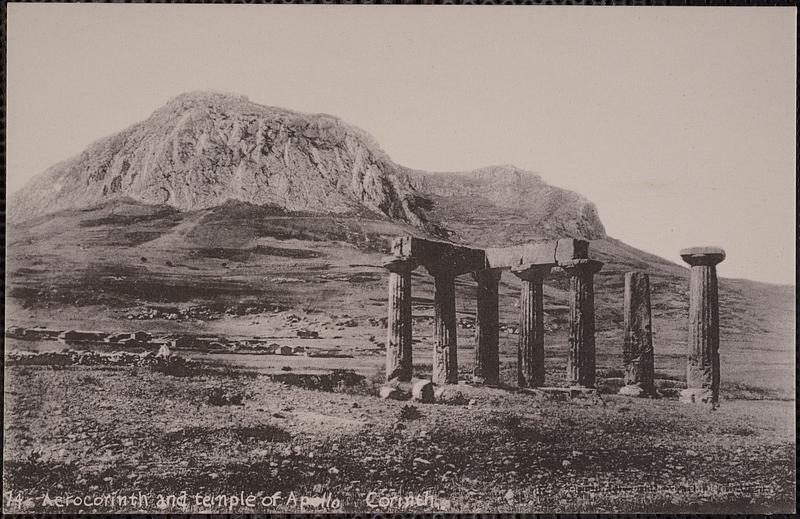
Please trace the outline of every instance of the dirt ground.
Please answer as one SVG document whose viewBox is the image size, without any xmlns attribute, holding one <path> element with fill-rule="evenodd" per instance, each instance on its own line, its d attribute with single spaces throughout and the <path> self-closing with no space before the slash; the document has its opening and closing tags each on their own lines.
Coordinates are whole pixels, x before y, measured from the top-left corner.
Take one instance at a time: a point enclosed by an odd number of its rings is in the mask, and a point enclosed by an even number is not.
<svg viewBox="0 0 800 519">
<path fill-rule="evenodd" d="M 794 400 L 724 400 L 718 410 L 680 403 L 672 399 L 632 399 L 604 393 L 594 398 L 541 397 L 506 388 L 457 386 L 464 398 L 456 405 L 387 401 L 376 397 L 382 373 L 367 377 L 342 370 L 312 377 L 301 364 L 289 370 L 203 358 L 191 372 L 177 376 L 132 366 L 8 366 L 5 381 L 4 512 L 312 512 L 327 511 L 580 512 L 789 512 L 795 509 Z"/>
</svg>

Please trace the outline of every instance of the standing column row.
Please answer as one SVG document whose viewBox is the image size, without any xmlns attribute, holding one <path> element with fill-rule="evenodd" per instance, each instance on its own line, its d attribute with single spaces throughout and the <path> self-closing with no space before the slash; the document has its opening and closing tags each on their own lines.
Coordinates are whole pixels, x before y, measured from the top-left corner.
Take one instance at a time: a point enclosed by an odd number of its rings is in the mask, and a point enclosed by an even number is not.
<svg viewBox="0 0 800 519">
<path fill-rule="evenodd" d="M 561 266 L 570 276 L 570 329 L 567 378 L 572 385 L 593 387 L 595 382 L 594 294 L 593 276 L 603 266 L 600 261 L 579 258 Z M 543 385 L 545 377 L 544 358 L 543 280 L 550 272 L 552 265 L 530 265 L 524 268 L 515 269 L 513 273 L 523 281 L 521 297 L 520 341 L 518 347 L 518 382 L 521 387 L 535 387 Z M 386 380 L 409 381 L 412 376 L 411 272 L 419 265 L 411 258 L 393 257 L 383 265 L 390 273 L 386 357 Z M 431 269 L 427 267 L 434 279 L 434 327 L 435 339 L 432 366 L 432 381 L 436 384 L 454 384 L 458 382 L 457 343 L 457 327 L 455 305 L 455 269 L 443 267 Z M 499 270 L 477 271 L 474 276 L 478 283 L 478 301 L 476 317 L 476 339 L 475 376 L 488 384 L 497 384 L 499 380 L 499 357 L 498 338 L 499 330 L 498 297 Z"/>
</svg>

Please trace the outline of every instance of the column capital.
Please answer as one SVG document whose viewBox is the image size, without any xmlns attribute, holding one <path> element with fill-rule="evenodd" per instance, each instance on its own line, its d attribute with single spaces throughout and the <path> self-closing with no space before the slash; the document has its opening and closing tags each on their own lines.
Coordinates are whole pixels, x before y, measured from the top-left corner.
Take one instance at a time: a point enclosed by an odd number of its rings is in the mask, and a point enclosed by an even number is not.
<svg viewBox="0 0 800 519">
<path fill-rule="evenodd" d="M 682 259 L 691 266 L 697 266 L 701 265 L 706 266 L 713 266 L 723 261 L 726 256 L 725 252 L 722 248 L 710 246 L 705 246 L 703 247 L 694 247 L 683 249 L 680 252 Z"/>
<path fill-rule="evenodd" d="M 382 266 L 389 271 L 395 273 L 407 273 L 412 271 L 420 265 L 411 257 L 387 257 L 383 259 Z"/>
<path fill-rule="evenodd" d="M 575 259 L 558 265 L 569 275 L 594 274 L 600 271 L 604 263 L 593 259 Z"/>
<path fill-rule="evenodd" d="M 501 277 L 502 271 L 501 269 L 487 269 L 483 270 L 475 271 L 471 273 L 472 278 L 477 281 L 481 278 L 488 280 L 498 281 Z"/>
<path fill-rule="evenodd" d="M 542 281 L 545 277 L 549 275 L 552 269 L 552 265 L 520 265 L 511 269 L 511 272 L 517 277 L 526 281 Z"/>
</svg>

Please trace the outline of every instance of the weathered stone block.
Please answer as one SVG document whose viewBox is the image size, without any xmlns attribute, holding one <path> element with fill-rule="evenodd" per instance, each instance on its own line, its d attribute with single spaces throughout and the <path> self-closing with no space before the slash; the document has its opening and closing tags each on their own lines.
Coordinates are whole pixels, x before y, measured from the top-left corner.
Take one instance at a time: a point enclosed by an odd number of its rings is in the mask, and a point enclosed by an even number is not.
<svg viewBox="0 0 800 519">
<path fill-rule="evenodd" d="M 433 403 L 435 400 L 435 395 L 434 384 L 429 380 L 421 379 L 413 382 L 411 394 L 413 400 L 423 403 Z"/>
<path fill-rule="evenodd" d="M 408 399 L 405 393 L 397 387 L 387 385 L 383 385 L 379 391 L 379 395 L 381 399 L 402 400 Z"/>
<path fill-rule="evenodd" d="M 627 385 L 620 388 L 618 394 L 625 396 L 638 397 L 643 396 L 644 392 L 641 386 L 635 385 Z"/>
<path fill-rule="evenodd" d="M 463 405 L 467 404 L 469 400 L 464 395 L 461 391 L 452 386 L 442 386 L 436 388 L 434 392 L 434 398 L 436 403 L 451 405 Z"/>
</svg>

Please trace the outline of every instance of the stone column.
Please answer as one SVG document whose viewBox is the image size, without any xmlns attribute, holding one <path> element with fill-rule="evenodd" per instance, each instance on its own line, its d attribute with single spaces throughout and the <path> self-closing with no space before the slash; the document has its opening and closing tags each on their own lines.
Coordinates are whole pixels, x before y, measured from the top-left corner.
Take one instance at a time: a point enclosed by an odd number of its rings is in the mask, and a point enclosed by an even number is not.
<svg viewBox="0 0 800 519">
<path fill-rule="evenodd" d="M 543 302 L 543 280 L 551 271 L 551 265 L 537 265 L 519 269 L 512 269 L 513 273 L 522 280 L 522 285 L 520 297 L 520 337 L 518 345 L 518 383 L 520 387 L 539 387 L 544 385 L 545 378 L 544 325 Z"/>
<path fill-rule="evenodd" d="M 499 306 L 498 286 L 502 271 L 498 270 L 485 270 L 476 272 L 472 274 L 477 283 L 476 321 L 475 326 L 475 365 L 473 373 L 477 381 L 490 385 L 497 385 L 499 381 Z"/>
<path fill-rule="evenodd" d="M 682 250 L 680 254 L 684 261 L 691 265 L 689 288 L 689 323 L 687 381 L 687 389 L 681 392 L 681 401 L 717 404 L 719 396 L 720 371 L 719 356 L 719 325 L 718 284 L 715 266 L 725 259 L 725 253 L 721 248 L 711 247 L 696 247 Z"/>
<path fill-rule="evenodd" d="M 595 322 L 593 276 L 602 268 L 603 263 L 597 260 L 585 259 L 578 259 L 561 265 L 570 277 L 570 330 L 567 365 L 567 380 L 569 384 L 590 388 L 595 386 Z"/>
<path fill-rule="evenodd" d="M 654 381 L 654 355 L 652 341 L 652 329 L 649 275 L 643 272 L 626 272 L 625 277 L 624 302 L 624 325 L 623 360 L 625 372 L 624 379 L 625 386 L 619 392 L 631 396 L 650 396 L 655 394 Z"/>
<path fill-rule="evenodd" d="M 435 345 L 434 343 L 432 381 L 436 384 L 454 384 L 458 382 L 457 350 L 457 328 L 455 306 L 455 276 L 451 270 L 445 268 L 431 272 L 434 278 Z"/>
<path fill-rule="evenodd" d="M 384 267 L 389 271 L 389 295 L 386 348 L 386 378 L 388 382 L 395 378 L 401 381 L 410 381 L 412 374 L 412 310 L 411 287 L 411 271 L 417 267 L 416 263 L 409 259 L 403 258 L 392 258 L 384 263 Z"/>
</svg>

